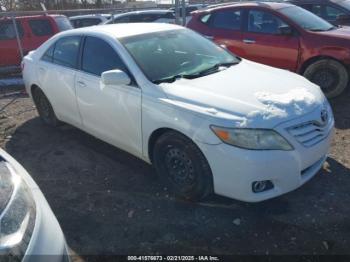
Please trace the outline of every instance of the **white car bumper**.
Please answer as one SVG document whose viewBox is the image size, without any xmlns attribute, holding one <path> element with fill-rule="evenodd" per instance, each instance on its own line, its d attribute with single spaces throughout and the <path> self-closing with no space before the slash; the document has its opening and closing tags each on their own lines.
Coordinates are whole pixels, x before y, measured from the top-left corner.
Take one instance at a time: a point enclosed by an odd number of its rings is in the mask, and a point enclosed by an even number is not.
<svg viewBox="0 0 350 262">
<path fill-rule="evenodd" d="M 284 133 L 286 126 L 280 126 L 278 131 L 288 139 L 293 145 L 295 149 L 291 151 L 262 150 L 262 151 L 241 149 L 227 144 L 211 145 L 202 143 L 198 143 L 198 145 L 206 157 L 213 173 L 214 191 L 216 194 L 248 202 L 258 202 L 278 196 L 291 191 L 299 187 L 312 178 L 321 168 L 327 157 L 334 131 L 333 129 L 334 121 L 332 117 L 326 131 L 327 133 L 323 140 L 308 148 L 300 144 L 291 137 Z M 274 188 L 258 193 L 254 193 L 252 187 L 254 181 L 271 181 Z"/>
</svg>

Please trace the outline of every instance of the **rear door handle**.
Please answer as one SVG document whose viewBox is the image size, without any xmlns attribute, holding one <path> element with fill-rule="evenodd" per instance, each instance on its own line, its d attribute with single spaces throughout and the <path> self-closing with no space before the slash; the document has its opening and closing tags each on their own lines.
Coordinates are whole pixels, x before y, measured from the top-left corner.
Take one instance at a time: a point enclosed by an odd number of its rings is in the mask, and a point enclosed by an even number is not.
<svg viewBox="0 0 350 262">
<path fill-rule="evenodd" d="M 252 44 L 256 43 L 256 41 L 252 39 L 244 39 L 243 42 L 247 44 Z"/>
<path fill-rule="evenodd" d="M 204 35 L 204 37 L 210 40 L 213 40 L 214 38 L 214 36 Z"/>
<path fill-rule="evenodd" d="M 86 87 L 86 85 L 83 81 L 77 81 L 77 82 L 79 86 L 80 87 L 84 87 L 82 88 Z"/>
</svg>

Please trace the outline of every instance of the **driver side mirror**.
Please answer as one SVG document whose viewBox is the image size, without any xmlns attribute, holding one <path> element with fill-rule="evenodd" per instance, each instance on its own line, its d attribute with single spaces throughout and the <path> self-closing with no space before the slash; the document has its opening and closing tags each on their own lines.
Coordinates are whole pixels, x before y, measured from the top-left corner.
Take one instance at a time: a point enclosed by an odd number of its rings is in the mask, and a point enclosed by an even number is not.
<svg viewBox="0 0 350 262">
<path fill-rule="evenodd" d="M 129 85 L 131 82 L 131 80 L 129 76 L 125 72 L 118 69 L 113 70 L 102 72 L 101 79 L 103 84 L 106 85 Z"/>
<path fill-rule="evenodd" d="M 280 35 L 289 36 L 293 35 L 293 29 L 289 26 L 280 26 L 278 30 Z"/>
</svg>

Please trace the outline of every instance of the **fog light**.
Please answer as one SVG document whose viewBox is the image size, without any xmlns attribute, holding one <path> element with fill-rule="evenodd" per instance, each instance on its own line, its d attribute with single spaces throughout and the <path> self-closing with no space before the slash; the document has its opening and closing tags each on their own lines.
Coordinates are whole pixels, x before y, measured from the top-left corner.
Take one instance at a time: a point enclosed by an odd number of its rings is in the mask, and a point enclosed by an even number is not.
<svg viewBox="0 0 350 262">
<path fill-rule="evenodd" d="M 265 180 L 263 181 L 256 181 L 252 183 L 252 190 L 254 193 L 258 193 L 266 191 L 272 189 L 274 187 L 272 182 L 269 180 Z"/>
</svg>

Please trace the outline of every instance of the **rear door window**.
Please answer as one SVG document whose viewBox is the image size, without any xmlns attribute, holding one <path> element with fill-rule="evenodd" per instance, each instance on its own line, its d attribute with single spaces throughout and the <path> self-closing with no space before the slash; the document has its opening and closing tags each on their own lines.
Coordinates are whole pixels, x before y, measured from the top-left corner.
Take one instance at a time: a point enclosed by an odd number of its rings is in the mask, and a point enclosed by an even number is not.
<svg viewBox="0 0 350 262">
<path fill-rule="evenodd" d="M 5 21 L 0 21 L 0 40 L 9 40 L 16 39 L 16 33 L 13 22 L 12 20 L 9 20 Z M 23 32 L 23 28 L 20 22 L 18 21 L 16 21 L 17 30 L 20 38 L 22 38 L 24 33 Z"/>
<path fill-rule="evenodd" d="M 218 11 L 214 13 L 209 22 L 210 26 L 216 28 L 225 29 L 236 30 L 240 30 L 241 26 L 241 11 L 233 10 L 225 10 L 221 11 Z"/>
<path fill-rule="evenodd" d="M 53 63 L 64 66 L 72 68 L 77 68 L 77 64 L 79 52 L 79 49 L 81 38 L 80 36 L 69 36 L 62 38 L 56 42 L 54 51 L 53 56 Z"/>
<path fill-rule="evenodd" d="M 28 21 L 30 29 L 35 36 L 49 36 L 54 34 L 52 26 L 49 20 L 47 19 L 32 19 Z"/>
<path fill-rule="evenodd" d="M 55 45 L 54 43 L 51 47 L 49 47 L 42 57 L 41 59 L 44 61 L 48 62 L 52 62 L 53 61 L 53 57 Z"/>
</svg>

